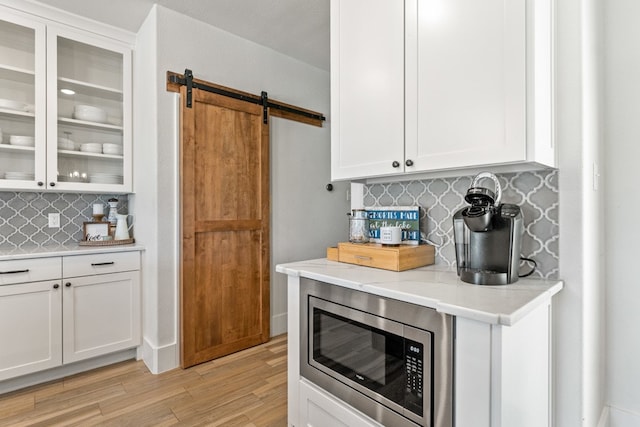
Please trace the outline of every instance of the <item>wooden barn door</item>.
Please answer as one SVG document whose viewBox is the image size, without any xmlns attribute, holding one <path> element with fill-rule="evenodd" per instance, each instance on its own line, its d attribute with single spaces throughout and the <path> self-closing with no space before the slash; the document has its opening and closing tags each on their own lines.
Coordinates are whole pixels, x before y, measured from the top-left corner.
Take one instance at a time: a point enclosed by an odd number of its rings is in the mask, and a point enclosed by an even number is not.
<svg viewBox="0 0 640 427">
<path fill-rule="evenodd" d="M 181 222 L 182 244 L 181 287 L 181 363 L 184 368 L 268 341 L 269 337 L 270 302 L 269 223 L 270 210 L 269 183 L 269 125 L 263 123 L 261 106 L 194 89 L 192 109 L 181 105 Z M 184 101 L 186 88 L 182 86 L 180 92 Z"/>
</svg>

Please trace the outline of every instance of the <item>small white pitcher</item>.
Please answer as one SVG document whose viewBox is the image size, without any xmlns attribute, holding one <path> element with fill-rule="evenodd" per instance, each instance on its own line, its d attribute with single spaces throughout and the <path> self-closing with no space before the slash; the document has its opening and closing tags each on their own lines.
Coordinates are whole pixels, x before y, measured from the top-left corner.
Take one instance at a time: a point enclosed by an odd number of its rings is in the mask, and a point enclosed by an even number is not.
<svg viewBox="0 0 640 427">
<path fill-rule="evenodd" d="M 129 232 L 133 225 L 133 220 L 130 226 L 127 222 L 129 215 L 125 214 L 116 214 L 117 220 L 115 234 L 115 240 L 124 240 L 130 238 Z"/>
</svg>

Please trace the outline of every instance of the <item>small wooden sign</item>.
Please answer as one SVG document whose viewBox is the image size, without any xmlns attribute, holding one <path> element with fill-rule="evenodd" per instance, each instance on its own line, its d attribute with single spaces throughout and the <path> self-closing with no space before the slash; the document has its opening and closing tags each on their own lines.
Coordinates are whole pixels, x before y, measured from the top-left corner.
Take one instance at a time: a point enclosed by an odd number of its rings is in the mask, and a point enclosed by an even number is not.
<svg viewBox="0 0 640 427">
<path fill-rule="evenodd" d="M 404 207 L 396 206 L 391 207 L 364 207 L 368 214 L 370 231 L 369 233 L 370 241 L 374 243 L 380 243 L 380 227 L 398 227 L 402 228 L 402 245 L 418 245 L 420 242 L 420 229 L 419 224 L 420 214 L 418 206 L 408 206 Z"/>
</svg>

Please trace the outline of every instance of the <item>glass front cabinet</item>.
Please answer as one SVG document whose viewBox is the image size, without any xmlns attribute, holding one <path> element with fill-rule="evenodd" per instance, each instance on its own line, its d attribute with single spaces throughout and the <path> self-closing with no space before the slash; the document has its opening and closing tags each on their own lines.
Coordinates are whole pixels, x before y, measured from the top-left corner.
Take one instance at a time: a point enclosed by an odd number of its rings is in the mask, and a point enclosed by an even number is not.
<svg viewBox="0 0 640 427">
<path fill-rule="evenodd" d="M 132 191 L 131 84 L 131 46 L 108 38 L 42 21 L 27 15 L 5 10 L 0 7 L 0 138 L 0 190 L 25 190 L 128 193 Z"/>
</svg>

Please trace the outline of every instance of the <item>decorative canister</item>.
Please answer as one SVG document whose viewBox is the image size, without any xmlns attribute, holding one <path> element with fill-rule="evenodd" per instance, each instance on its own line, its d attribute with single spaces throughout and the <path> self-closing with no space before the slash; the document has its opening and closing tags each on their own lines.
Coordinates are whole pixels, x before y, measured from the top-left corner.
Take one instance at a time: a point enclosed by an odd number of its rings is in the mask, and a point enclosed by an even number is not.
<svg viewBox="0 0 640 427">
<path fill-rule="evenodd" d="M 367 243 L 369 240 L 369 220 L 367 212 L 363 209 L 353 209 L 352 213 L 348 214 L 350 217 L 350 228 L 349 241 L 353 243 Z"/>
</svg>

